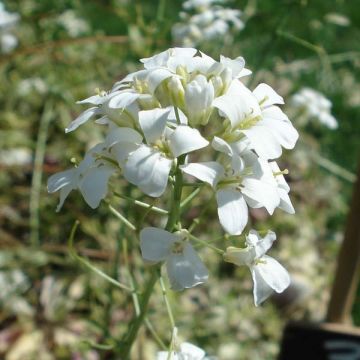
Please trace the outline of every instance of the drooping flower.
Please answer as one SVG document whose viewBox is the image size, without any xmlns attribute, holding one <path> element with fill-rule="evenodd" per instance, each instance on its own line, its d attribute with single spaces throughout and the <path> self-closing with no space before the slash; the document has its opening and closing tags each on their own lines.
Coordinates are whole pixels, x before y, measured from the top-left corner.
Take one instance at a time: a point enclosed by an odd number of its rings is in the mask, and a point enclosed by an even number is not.
<svg viewBox="0 0 360 360">
<path fill-rule="evenodd" d="M 88 151 L 84 158 L 77 167 L 54 174 L 48 180 L 48 192 L 51 193 L 60 191 L 60 200 L 57 209 L 59 212 L 65 200 L 72 190 L 78 189 L 84 197 L 84 199 L 89 206 L 94 209 L 98 207 L 101 200 L 106 196 L 107 190 L 107 184 L 110 177 L 117 169 L 116 167 L 98 157 L 99 155 L 104 154 L 106 147 L 104 143 L 102 143 L 97 145 Z"/>
<path fill-rule="evenodd" d="M 255 230 L 251 230 L 246 238 L 246 248 L 228 247 L 224 255 L 224 260 L 239 266 L 245 265 L 249 267 L 252 277 L 254 285 L 253 292 L 255 305 L 258 306 L 274 292 L 281 293 L 290 285 L 290 278 L 288 273 L 284 267 L 277 261 L 271 257 L 265 254 L 271 247 L 276 238 L 276 234 L 270 230 L 265 237 L 261 238 L 259 234 Z"/>
<path fill-rule="evenodd" d="M 151 227 L 146 227 L 140 233 L 140 245 L 142 256 L 145 260 L 152 263 L 165 262 L 168 276 L 173 290 L 182 290 L 186 288 L 190 288 L 203 283 L 208 280 L 208 272 L 201 260 L 187 239 L 186 232 L 183 231 L 172 233 L 162 229 Z"/>
</svg>

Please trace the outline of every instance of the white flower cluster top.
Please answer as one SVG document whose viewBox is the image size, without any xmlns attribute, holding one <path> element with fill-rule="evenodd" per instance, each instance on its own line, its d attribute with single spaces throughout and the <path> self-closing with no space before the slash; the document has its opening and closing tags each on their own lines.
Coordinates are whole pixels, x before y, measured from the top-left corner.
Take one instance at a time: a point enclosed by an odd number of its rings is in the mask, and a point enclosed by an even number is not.
<svg viewBox="0 0 360 360">
<path fill-rule="evenodd" d="M 290 189 L 275 160 L 281 156 L 282 148 L 293 149 L 299 135 L 279 106 L 285 102 L 269 85 L 260 84 L 252 91 L 243 84 L 242 78 L 252 73 L 245 68 L 245 60 L 241 57 L 234 59 L 221 56 L 219 62 L 194 48 L 172 48 L 150 58 L 142 59 L 143 69 L 130 74 L 114 85 L 111 91 L 99 94 L 79 102 L 91 106 L 70 124 L 66 131 L 71 132 L 91 119 L 107 127 L 107 134 L 103 142 L 90 149 L 82 162 L 72 169 L 58 173 L 50 177 L 48 183 L 49 192 L 60 191 L 59 210 L 72 189 L 78 189 L 91 207 L 96 208 L 107 193 L 109 177 L 120 170 L 125 179 L 152 197 L 159 197 L 165 192 L 170 177 L 181 157 L 181 172 L 209 185 L 216 194 L 219 221 L 225 232 L 231 235 L 241 235 L 248 221 L 248 209 L 264 207 L 271 215 L 277 207 L 289 213 L 295 213 L 288 194 Z M 177 290 L 192 287 L 207 280 L 208 272 L 190 243 L 191 238 L 185 229 L 174 233 L 158 228 L 144 228 L 140 234 L 142 256 L 149 262 L 165 262 L 172 287 Z M 226 261 L 249 266 L 255 283 L 255 302 L 260 304 L 269 294 L 268 288 L 280 292 L 289 285 L 289 278 L 282 273 L 283 267 L 264 255 L 275 239 L 275 233 L 270 233 L 263 239 L 255 232 L 248 236 L 246 260 L 242 251 L 239 256 L 235 248 L 227 248 L 224 257 Z M 200 158 L 203 150 L 214 155 L 211 161 L 193 162 L 188 154 L 196 152 Z M 267 246 L 259 253 L 257 249 L 262 240 Z M 272 276 L 278 277 L 280 283 L 271 281 Z"/>
<path fill-rule="evenodd" d="M 188 0 L 183 3 L 183 10 L 180 14 L 181 21 L 173 26 L 172 33 L 175 43 L 184 46 L 197 46 L 201 43 L 218 39 L 225 37 L 223 36 L 231 37 L 231 33 L 233 34 L 244 29 L 244 24 L 241 18 L 242 12 L 237 9 L 228 8 L 223 6 L 226 1 L 212 0 Z"/>
</svg>

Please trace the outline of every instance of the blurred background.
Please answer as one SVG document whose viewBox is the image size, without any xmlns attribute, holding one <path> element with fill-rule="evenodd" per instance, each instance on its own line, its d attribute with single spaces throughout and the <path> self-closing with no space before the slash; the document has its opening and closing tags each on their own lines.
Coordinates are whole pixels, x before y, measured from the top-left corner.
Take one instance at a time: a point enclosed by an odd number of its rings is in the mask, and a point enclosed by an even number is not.
<svg viewBox="0 0 360 360">
<path fill-rule="evenodd" d="M 179 293 L 171 293 L 177 323 L 185 339 L 205 349 L 207 353 L 223 360 L 276 358 L 284 325 L 290 320 L 322 321 L 325 316 L 336 265 L 336 258 L 342 239 L 360 153 L 360 15 L 357 2 L 341 0 L 296 1 L 242 0 L 225 2 L 165 0 L 40 0 L 7 1 L 0 2 L 0 326 L 0 358 L 5 360 L 84 359 L 116 359 L 116 351 L 110 346 L 101 346 L 108 337 L 118 339 L 124 332 L 133 310 L 129 296 L 84 267 L 69 256 L 67 241 L 73 222 L 78 218 L 82 224 L 75 238 L 75 246 L 79 254 L 110 275 L 122 279 L 125 275 L 122 265 L 127 259 L 137 282 L 142 283 L 146 272 L 138 255 L 138 241 L 110 213 L 105 203 L 95 210 L 89 208 L 78 193 L 73 192 L 60 212 L 56 214 L 57 196 L 46 194 L 46 180 L 52 174 L 67 168 L 103 136 L 101 128 L 89 123 L 74 133 L 65 135 L 64 128 L 85 108 L 75 102 L 112 87 L 114 82 L 141 67 L 137 60 L 176 45 L 196 47 L 217 59 L 221 54 L 232 58 L 243 56 L 254 75 L 244 80 L 253 89 L 259 82 L 266 82 L 285 98 L 285 111 L 301 134 L 296 149 L 283 155 L 280 167 L 290 169 L 287 177 L 296 214 L 288 215 L 278 210 L 271 219 L 261 208 L 251 212 L 254 228 L 275 230 L 279 240 L 273 253 L 292 275 L 293 285 L 284 295 L 273 298 L 257 309 L 253 304 L 251 279 L 247 270 L 223 263 L 212 252 L 202 252 L 212 275 L 207 285 Z M 198 225 L 198 232 L 217 237 L 221 234 L 214 207 L 204 208 L 208 194 L 197 198 L 186 216 L 189 223 L 204 210 L 206 221 Z M 168 339 L 168 323 L 159 288 L 151 301 L 150 315 L 161 338 Z M 157 345 L 147 330 L 143 328 L 133 352 L 132 359 L 153 359 Z M 116 205 L 135 223 L 145 212 L 122 200 L 117 200 Z M 150 200 L 117 179 L 117 189 L 144 201 Z M 354 324 L 360 325 L 360 291 L 352 312 Z M 117 251 L 124 237 L 128 240 L 128 258 Z"/>
</svg>

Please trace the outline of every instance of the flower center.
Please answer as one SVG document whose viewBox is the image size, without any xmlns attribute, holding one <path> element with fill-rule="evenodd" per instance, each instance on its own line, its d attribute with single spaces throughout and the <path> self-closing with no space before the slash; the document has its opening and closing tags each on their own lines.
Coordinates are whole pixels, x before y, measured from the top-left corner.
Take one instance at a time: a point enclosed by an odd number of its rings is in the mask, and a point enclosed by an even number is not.
<svg viewBox="0 0 360 360">
<path fill-rule="evenodd" d="M 183 252 L 185 244 L 183 241 L 177 241 L 172 245 L 171 252 L 174 254 L 183 254 Z"/>
</svg>

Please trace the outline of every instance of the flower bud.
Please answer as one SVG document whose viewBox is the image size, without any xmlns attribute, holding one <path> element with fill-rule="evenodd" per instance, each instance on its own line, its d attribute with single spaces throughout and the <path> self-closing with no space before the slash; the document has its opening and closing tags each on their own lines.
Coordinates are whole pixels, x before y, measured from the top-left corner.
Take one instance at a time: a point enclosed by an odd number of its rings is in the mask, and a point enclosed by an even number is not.
<svg viewBox="0 0 360 360">
<path fill-rule="evenodd" d="M 173 104 L 178 107 L 180 108 L 184 108 L 185 104 L 185 91 L 181 81 L 180 81 L 179 77 L 174 76 L 169 80 L 168 85 L 168 89 L 170 94 L 169 94 Z"/>
<path fill-rule="evenodd" d="M 197 75 L 186 87 L 185 91 L 186 113 L 190 124 L 194 126 L 200 124 L 205 125 L 208 121 L 211 111 L 212 102 L 214 98 L 214 88 L 212 84 L 213 83 L 209 83 L 204 75 Z"/>
<path fill-rule="evenodd" d="M 220 75 L 220 76 L 222 79 L 224 86 L 222 92 L 223 93 L 227 92 L 226 91 L 229 87 L 231 83 L 232 79 L 232 70 L 229 68 L 225 68 L 221 74 Z"/>
</svg>

